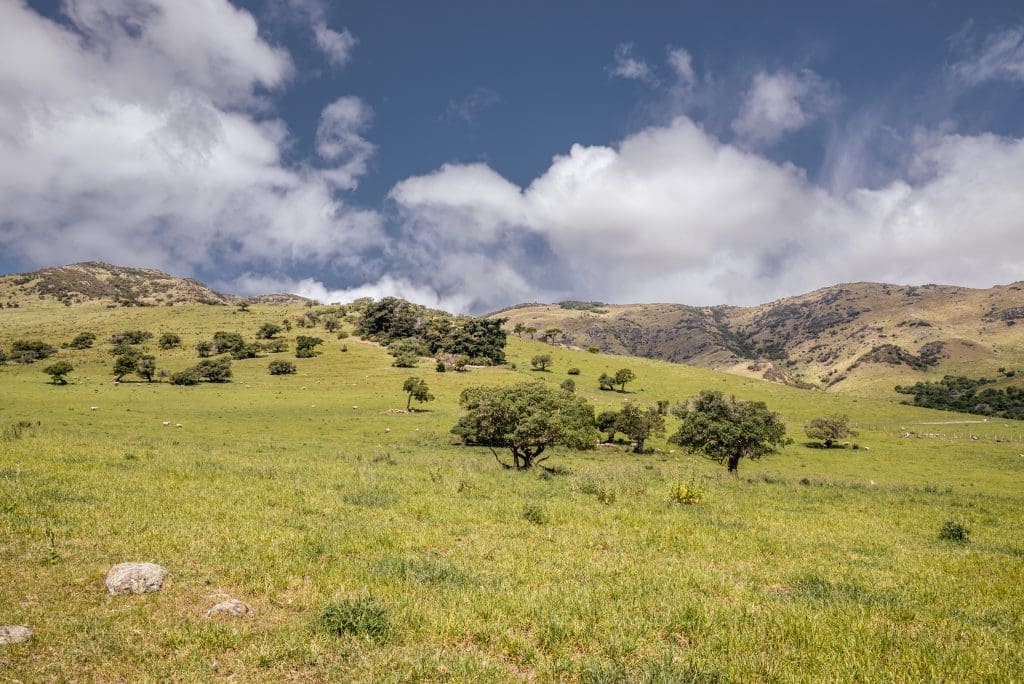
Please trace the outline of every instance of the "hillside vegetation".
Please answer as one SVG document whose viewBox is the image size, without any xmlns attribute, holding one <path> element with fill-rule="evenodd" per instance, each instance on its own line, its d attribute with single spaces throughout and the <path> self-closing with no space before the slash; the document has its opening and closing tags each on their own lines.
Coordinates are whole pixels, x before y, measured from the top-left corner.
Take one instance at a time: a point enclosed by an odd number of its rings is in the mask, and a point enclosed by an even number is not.
<svg viewBox="0 0 1024 684">
<path fill-rule="evenodd" d="M 577 350 L 510 335 L 503 365 L 467 365 L 468 372 L 437 371 L 434 358 L 401 368 L 385 346 L 356 337 L 364 308 L 187 305 L 109 308 L 101 302 L 68 306 L 49 298 L 0 311 L 0 348 L 36 339 L 55 351 L 45 362 L 0 365 L 0 617 L 36 630 L 30 642 L 0 649 L 0 674 L 14 681 L 460 681 L 487 682 L 1012 681 L 1023 671 L 1024 471 L 1023 423 L 924 409 L 852 394 L 821 394 L 691 366 Z M 553 448 L 547 470 L 504 470 L 485 447 L 462 446 L 451 431 L 463 414 L 458 397 L 468 387 L 538 379 L 554 388 L 568 380 L 598 411 L 682 401 L 707 388 L 762 402 L 781 415 L 793 442 L 776 455 L 740 464 L 739 477 L 652 434 L 642 455 L 624 440 L 584 451 Z M 225 345 L 231 381 L 181 386 L 131 375 L 113 383 L 114 348 L 125 344 L 173 376 L 201 362 L 195 345 L 217 339 Z M 162 592 L 130 597 L 109 597 L 102 582 L 109 567 L 124 561 L 153 561 L 172 572 Z M 842 448 L 825 449 L 803 437 L 804 424 L 826 414 L 847 414 L 858 434 Z M 204 611 L 230 595 L 254 608 L 246 618 L 205 618 Z M 410 413 L 404 383 L 412 375 L 426 380 L 434 399 Z M 635 374 L 623 392 L 599 390 L 599 379 L 627 367 Z M 54 384 L 41 367 L 59 360 L 72 364 L 66 385 Z M 310 357 L 296 359 L 298 336 L 321 339 Z M 245 358 L 258 333 L 290 323 Z M 271 376 L 267 364 L 277 359 L 290 371 Z M 545 370 L 532 370 L 531 359 L 547 355 Z M 669 412 L 665 434 L 671 435 L 679 420 Z"/>
<path fill-rule="evenodd" d="M 540 338 L 550 329 L 549 341 L 584 349 L 593 347 L 603 352 L 656 358 L 717 369 L 802 387 L 816 387 L 839 391 L 868 391 L 891 394 L 894 385 L 951 375 L 990 376 L 1001 366 L 1024 368 L 1024 330 L 1016 325 L 1024 320 L 1024 284 L 1018 283 L 984 290 L 936 285 L 914 287 L 869 283 L 855 283 L 831 287 L 753 307 L 716 306 L 699 308 L 675 304 L 607 305 L 588 301 L 517 306 L 495 314 L 508 319 L 507 330 L 534 329 L 526 337 Z"/>
</svg>

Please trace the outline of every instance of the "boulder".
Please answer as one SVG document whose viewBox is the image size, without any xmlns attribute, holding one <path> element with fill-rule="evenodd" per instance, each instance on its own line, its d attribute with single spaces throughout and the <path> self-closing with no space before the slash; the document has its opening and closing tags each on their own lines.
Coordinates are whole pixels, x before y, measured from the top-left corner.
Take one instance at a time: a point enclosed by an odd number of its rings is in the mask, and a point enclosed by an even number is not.
<svg viewBox="0 0 1024 684">
<path fill-rule="evenodd" d="M 140 594 L 158 591 L 162 588 L 164 581 L 170 572 L 157 564 L 145 562 L 146 563 L 122 563 L 111 568 L 106 577 L 105 582 L 106 587 L 111 595 L 117 595 Z"/>
<path fill-rule="evenodd" d="M 33 633 L 31 629 L 25 626 L 15 625 L 10 625 L 6 626 L 0 626 L 0 646 L 22 643 L 28 641 L 31 637 Z"/>
<path fill-rule="evenodd" d="M 244 617 L 251 613 L 251 608 L 243 602 L 232 598 L 219 603 L 209 609 L 205 612 L 206 617 L 224 616 L 235 617 Z"/>
</svg>

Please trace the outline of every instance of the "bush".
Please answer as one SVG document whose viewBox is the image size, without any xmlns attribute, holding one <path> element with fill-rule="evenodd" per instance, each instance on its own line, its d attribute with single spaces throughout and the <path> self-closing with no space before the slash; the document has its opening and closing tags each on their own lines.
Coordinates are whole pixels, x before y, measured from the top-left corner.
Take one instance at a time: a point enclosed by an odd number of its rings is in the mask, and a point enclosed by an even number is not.
<svg viewBox="0 0 1024 684">
<path fill-rule="evenodd" d="M 247 343 L 231 350 L 231 358 L 237 360 L 252 358 L 257 358 L 258 354 L 261 349 L 261 345 L 254 343 Z"/>
<path fill-rule="evenodd" d="M 286 340 L 282 339 L 273 339 L 265 342 L 262 346 L 263 350 L 272 353 L 280 353 L 288 350 L 288 344 Z"/>
<path fill-rule="evenodd" d="M 116 345 L 124 344 L 133 345 L 142 344 L 153 337 L 153 333 L 143 330 L 130 330 L 116 333 L 111 336 L 110 343 Z"/>
<path fill-rule="evenodd" d="M 181 336 L 175 333 L 165 332 L 159 337 L 158 346 L 163 350 L 169 350 L 181 346 L 182 342 Z"/>
<path fill-rule="evenodd" d="M 232 376 L 231 363 L 229 359 L 225 358 L 204 360 L 192 368 L 203 380 L 216 383 L 228 382 Z"/>
<path fill-rule="evenodd" d="M 697 504 L 703 499 L 704 493 L 700 487 L 691 483 L 678 483 L 671 488 L 670 495 L 670 499 L 676 503 L 685 504 Z"/>
<path fill-rule="evenodd" d="M 322 339 L 318 337 L 299 335 L 296 339 L 296 358 L 311 358 L 318 354 L 315 348 L 323 343 Z"/>
<path fill-rule="evenodd" d="M 599 353 L 600 350 L 596 347 L 588 347 L 587 352 L 590 353 L 595 354 Z"/>
<path fill-rule="evenodd" d="M 190 368 L 185 370 L 177 372 L 171 375 L 170 381 L 172 385 L 187 386 L 196 385 L 202 380 L 195 368 Z"/>
<path fill-rule="evenodd" d="M 82 332 L 75 337 L 68 345 L 71 349 L 82 350 L 91 348 L 96 338 L 96 334 L 91 332 Z"/>
<path fill-rule="evenodd" d="M 581 372 L 579 368 L 575 367 L 573 367 L 568 369 L 567 374 L 570 375 L 580 375 Z"/>
<path fill-rule="evenodd" d="M 295 374 L 297 371 L 296 365 L 290 362 L 281 360 L 274 360 L 269 363 L 268 368 L 269 375 L 278 375 Z"/>
<path fill-rule="evenodd" d="M 947 520 L 943 524 L 939 532 L 939 539 L 961 543 L 965 543 L 969 542 L 969 529 L 961 523 L 955 521 Z"/>
<path fill-rule="evenodd" d="M 440 373 L 444 373 L 447 369 L 445 364 L 443 360 L 438 360 L 435 366 L 436 372 Z"/>
<path fill-rule="evenodd" d="M 548 517 L 544 508 L 536 504 L 528 504 L 524 506 L 522 513 L 522 517 L 529 522 L 538 525 L 542 525 L 548 523 Z"/>
<path fill-rule="evenodd" d="M 340 636 L 349 634 L 368 637 L 378 643 L 386 641 L 392 630 L 386 611 L 372 595 L 358 598 L 336 601 L 328 605 L 321 616 L 321 624 L 328 632 Z"/>
<path fill-rule="evenodd" d="M 560 388 L 565 391 L 572 393 L 576 392 L 576 383 L 571 379 L 567 379 L 560 384 Z"/>
<path fill-rule="evenodd" d="M 531 358 L 530 364 L 534 370 L 546 371 L 552 363 L 552 358 L 550 354 L 538 354 Z"/>
<path fill-rule="evenodd" d="M 272 339 L 281 333 L 282 329 L 279 325 L 271 323 L 264 323 L 257 332 L 256 337 L 259 339 Z"/>
<path fill-rule="evenodd" d="M 26 364 L 30 364 L 36 361 L 48 358 L 56 353 L 56 348 L 39 340 L 18 340 L 13 343 L 11 347 L 10 359 L 19 363 Z"/>
</svg>

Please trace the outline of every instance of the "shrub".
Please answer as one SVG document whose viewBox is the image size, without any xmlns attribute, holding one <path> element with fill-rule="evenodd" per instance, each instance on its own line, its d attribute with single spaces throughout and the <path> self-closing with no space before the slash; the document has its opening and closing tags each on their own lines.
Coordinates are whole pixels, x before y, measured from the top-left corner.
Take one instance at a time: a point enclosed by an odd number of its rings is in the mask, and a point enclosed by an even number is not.
<svg viewBox="0 0 1024 684">
<path fill-rule="evenodd" d="M 264 323 L 257 332 L 256 337 L 259 339 L 271 339 L 276 337 L 282 330 L 281 326 L 271 323 Z"/>
<path fill-rule="evenodd" d="M 587 352 L 590 353 L 595 354 L 599 353 L 600 350 L 596 347 L 588 347 Z"/>
<path fill-rule="evenodd" d="M 82 332 L 75 337 L 68 345 L 70 348 L 79 350 L 91 348 L 96 338 L 96 334 L 91 332 Z"/>
<path fill-rule="evenodd" d="M 212 343 L 217 354 L 232 352 L 232 353 L 242 349 L 245 345 L 244 337 L 239 333 L 219 331 L 214 333 Z"/>
<path fill-rule="evenodd" d="M 52 383 L 58 385 L 63 385 L 67 384 L 66 375 L 70 373 L 74 370 L 72 365 L 66 361 L 59 361 L 43 369 L 45 373 L 51 376 Z"/>
<path fill-rule="evenodd" d="M 231 363 L 229 359 L 224 358 L 203 360 L 193 368 L 198 375 L 203 379 L 209 382 L 221 383 L 229 381 L 232 376 Z"/>
<path fill-rule="evenodd" d="M 542 525 L 548 523 L 548 517 L 544 508 L 536 504 L 526 504 L 522 511 L 522 517 L 529 522 L 538 525 Z"/>
<path fill-rule="evenodd" d="M 124 344 L 135 345 L 142 344 L 153 337 L 153 333 L 143 330 L 129 330 L 113 334 L 110 339 L 111 344 L 117 345 Z"/>
<path fill-rule="evenodd" d="M 321 624 L 328 632 L 340 636 L 349 634 L 368 637 L 377 642 L 385 642 L 392 630 L 386 611 L 373 596 L 364 596 L 354 599 L 346 599 L 333 602 L 327 606 L 321 617 Z"/>
<path fill-rule="evenodd" d="M 816 418 L 808 422 L 804 427 L 805 433 L 810 439 L 819 441 L 826 448 L 832 448 L 836 443 L 850 436 L 856 436 L 856 432 L 849 428 L 849 416 L 836 414 L 823 417 Z"/>
<path fill-rule="evenodd" d="M 676 503 L 685 504 L 697 504 L 703 499 L 704 493 L 703 489 L 692 483 L 678 483 L 671 488 L 670 493 L 670 499 Z"/>
<path fill-rule="evenodd" d="M 446 372 L 447 368 L 443 360 L 438 360 L 435 366 L 435 371 L 441 373 Z"/>
<path fill-rule="evenodd" d="M 269 363 L 268 368 L 269 375 L 278 375 L 295 374 L 297 371 L 296 364 L 282 360 L 274 360 Z"/>
<path fill-rule="evenodd" d="M 170 381 L 172 385 L 186 386 L 196 385 L 201 381 L 201 377 L 194 367 L 171 374 Z"/>
<path fill-rule="evenodd" d="M 570 375 L 580 375 L 581 372 L 579 368 L 575 367 L 573 367 L 568 369 L 567 374 Z"/>
<path fill-rule="evenodd" d="M 961 543 L 967 543 L 969 540 L 969 529 L 961 523 L 954 521 L 946 520 L 940 529 L 938 537 L 942 540 L 951 541 Z"/>
<path fill-rule="evenodd" d="M 182 337 L 176 333 L 167 332 L 162 333 L 158 341 L 158 346 L 163 350 L 169 350 L 177 347 L 181 347 L 182 343 Z"/>
<path fill-rule="evenodd" d="M 286 340 L 282 339 L 273 339 L 265 342 L 262 346 L 263 350 L 272 353 L 280 353 L 288 350 L 288 344 Z"/>
<path fill-rule="evenodd" d="M 207 341 L 203 341 L 196 344 L 195 348 L 200 358 L 206 358 L 211 356 L 216 350 L 216 348 L 212 342 Z"/>
<path fill-rule="evenodd" d="M 571 379 L 567 379 L 560 384 L 560 388 L 565 391 L 572 393 L 576 392 L 576 383 Z"/>
<path fill-rule="evenodd" d="M 13 343 L 11 347 L 10 359 L 22 364 L 30 364 L 36 361 L 48 358 L 56 353 L 56 348 L 39 340 L 18 340 Z"/>
<path fill-rule="evenodd" d="M 252 358 L 257 358 L 258 354 L 261 349 L 260 345 L 256 343 L 244 343 L 241 347 L 237 347 L 231 350 L 231 358 L 237 360 Z"/>
</svg>

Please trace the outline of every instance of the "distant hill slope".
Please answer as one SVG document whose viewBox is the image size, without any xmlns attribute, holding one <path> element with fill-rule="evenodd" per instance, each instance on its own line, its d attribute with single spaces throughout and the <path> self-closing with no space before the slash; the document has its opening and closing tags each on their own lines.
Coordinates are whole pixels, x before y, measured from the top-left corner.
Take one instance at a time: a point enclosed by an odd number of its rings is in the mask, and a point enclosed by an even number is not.
<svg viewBox="0 0 1024 684">
<path fill-rule="evenodd" d="M 662 359 L 713 368 L 799 386 L 850 389 L 868 384 L 894 385 L 897 381 L 912 382 L 935 373 L 995 374 L 997 367 L 1024 369 L 1024 282 L 983 290 L 941 285 L 903 286 L 872 283 L 854 283 L 835 286 L 753 307 L 718 306 L 694 307 L 676 304 L 609 305 L 579 302 L 516 306 L 493 315 L 509 318 L 508 331 L 517 325 L 538 330 L 538 337 L 551 328 L 559 331 L 549 337 L 555 342 L 583 348 L 594 347 L 601 351 Z"/>
<path fill-rule="evenodd" d="M 94 301 L 102 301 L 112 305 L 135 306 L 171 306 L 177 304 L 196 304 L 225 305 L 245 302 L 259 304 L 301 305 L 308 299 L 292 294 L 276 294 L 251 297 L 240 297 L 215 291 L 198 280 L 176 277 L 157 270 L 116 266 L 100 262 L 84 262 L 69 265 L 42 269 L 28 273 L 0 276 L 0 306 L 23 306 L 33 301 L 52 299 L 70 305 Z"/>
</svg>

